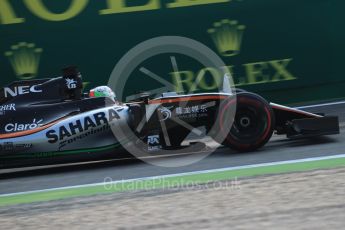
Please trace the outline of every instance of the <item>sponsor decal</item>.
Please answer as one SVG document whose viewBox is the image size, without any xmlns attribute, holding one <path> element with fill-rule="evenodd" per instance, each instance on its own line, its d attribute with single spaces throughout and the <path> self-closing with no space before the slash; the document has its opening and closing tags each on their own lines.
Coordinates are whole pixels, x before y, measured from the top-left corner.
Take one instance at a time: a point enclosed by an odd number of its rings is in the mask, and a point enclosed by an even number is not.
<svg viewBox="0 0 345 230">
<path fill-rule="evenodd" d="M 41 90 L 36 88 L 37 86 L 35 85 L 33 86 L 16 86 L 11 88 L 9 87 L 5 87 L 4 90 L 4 94 L 5 98 L 11 97 L 15 97 L 19 95 L 21 95 L 33 93 L 40 93 L 43 91 Z"/>
<path fill-rule="evenodd" d="M 261 61 L 256 61 L 244 64 L 223 66 L 224 69 L 232 74 L 235 85 L 238 86 L 273 83 L 276 82 L 296 80 L 298 78 L 291 72 L 290 67 L 292 61 L 293 63 L 293 58 L 289 57 L 282 59 L 276 59 Z M 206 32 L 210 35 L 210 39 L 213 43 L 216 50 L 226 59 L 232 58 L 241 54 L 245 32 L 248 28 L 236 20 L 223 19 L 214 23 L 212 27 Z M 221 70 L 214 68 L 206 67 L 197 71 L 185 69 L 170 73 L 176 92 L 193 92 L 201 90 L 214 90 L 220 88 L 223 83 L 223 75 Z"/>
<path fill-rule="evenodd" d="M 15 152 L 24 151 L 29 149 L 32 148 L 33 145 L 31 144 L 15 144 L 12 142 L 6 142 L 2 144 L 0 144 L 0 152 Z"/>
<path fill-rule="evenodd" d="M 183 107 L 177 107 L 175 110 L 176 116 L 183 119 L 184 118 L 196 118 L 207 117 L 207 105 L 193 105 L 195 106 Z"/>
<path fill-rule="evenodd" d="M 107 7 L 99 11 L 99 15 L 120 14 L 136 12 L 148 11 L 164 9 L 165 8 L 172 9 L 184 7 L 188 7 L 211 4 L 229 3 L 233 0 L 170 0 L 168 3 L 163 0 L 148 0 L 144 1 L 122 0 L 105 0 L 96 2 Z M 54 9 L 48 6 L 51 4 L 46 4 L 45 1 L 38 1 L 26 0 L 21 2 L 27 9 L 31 13 L 40 19 L 46 21 L 56 22 L 70 20 L 80 15 L 87 7 L 90 1 L 88 0 L 71 0 L 69 6 L 64 10 L 54 13 Z M 11 0 L 0 0 L 0 24 L 10 24 L 27 23 L 28 19 L 20 17 Z"/>
<path fill-rule="evenodd" d="M 30 123 L 22 124 L 24 123 L 10 123 L 5 126 L 5 132 L 9 133 L 12 132 L 17 132 L 21 131 L 32 130 L 42 126 L 43 119 L 39 120 L 33 119 L 34 120 Z"/>
<path fill-rule="evenodd" d="M 0 146 L 0 150 L 6 152 L 4 151 L 9 152 L 10 152 L 14 151 L 14 147 L 13 142 L 6 142 L 1 145 Z"/>
<path fill-rule="evenodd" d="M 76 89 L 77 87 L 77 81 L 73 79 L 66 78 L 66 84 L 68 89 Z"/>
<path fill-rule="evenodd" d="M 109 124 L 115 120 L 121 119 L 118 113 L 113 107 L 107 111 L 107 115 L 105 112 L 101 112 L 88 116 L 82 118 L 69 123 L 68 125 L 59 127 L 58 130 L 49 130 L 46 134 L 49 143 L 55 143 L 60 141 L 60 148 L 66 145 L 66 139 L 69 139 L 69 144 L 79 139 L 82 139 L 86 137 L 97 133 L 102 132 L 110 128 Z M 78 136 L 78 134 L 82 134 Z"/>
<path fill-rule="evenodd" d="M 207 105 L 193 105 L 195 106 L 180 107 L 182 106 L 176 107 L 173 111 L 175 112 L 174 114 L 179 118 L 197 118 L 206 117 L 207 115 L 208 110 L 207 109 Z M 166 121 L 166 120 L 171 118 L 173 113 L 172 111 L 173 106 L 172 106 L 168 108 L 167 107 L 159 108 L 158 110 L 162 115 L 162 119 L 161 117 L 160 121 Z"/>
<path fill-rule="evenodd" d="M 13 104 L 1 105 L 0 106 L 0 115 L 4 115 L 6 111 L 16 111 L 16 104 L 12 103 Z"/>
<path fill-rule="evenodd" d="M 172 107 L 167 108 L 165 107 L 161 108 L 158 109 L 158 110 L 161 114 L 162 115 L 162 119 L 159 121 L 164 121 L 171 118 L 172 114 L 171 109 Z"/>
<path fill-rule="evenodd" d="M 148 147 L 148 151 L 155 151 L 160 149 L 163 147 L 160 144 L 160 139 L 159 135 L 151 135 L 149 136 L 148 137 L 147 141 Z"/>
<path fill-rule="evenodd" d="M 203 113 L 207 112 L 207 106 L 205 105 L 194 105 L 196 106 L 184 107 L 186 108 L 178 107 L 176 109 L 176 115 L 181 115 L 195 113 Z"/>
<path fill-rule="evenodd" d="M 97 128 L 89 130 L 90 131 L 85 131 L 82 133 L 78 135 L 75 135 L 70 138 L 67 138 L 59 143 L 59 150 L 64 147 L 75 142 L 79 140 L 81 140 L 88 137 L 92 135 L 97 135 L 95 134 L 103 133 L 109 130 L 110 130 L 110 126 L 107 124 L 105 124 Z"/>
</svg>

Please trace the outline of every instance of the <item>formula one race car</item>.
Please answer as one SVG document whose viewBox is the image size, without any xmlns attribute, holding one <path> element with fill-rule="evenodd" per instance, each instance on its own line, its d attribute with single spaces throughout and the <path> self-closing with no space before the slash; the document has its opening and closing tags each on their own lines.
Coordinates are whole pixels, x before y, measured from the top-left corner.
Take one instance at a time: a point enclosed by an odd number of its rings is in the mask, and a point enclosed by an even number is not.
<svg viewBox="0 0 345 230">
<path fill-rule="evenodd" d="M 268 102 L 258 95 L 240 90 L 236 94 L 218 93 L 207 93 L 187 95 L 180 95 L 176 93 L 165 93 L 159 97 L 141 96 L 136 100 L 126 103 L 118 102 L 110 87 L 98 87 L 86 94 L 82 94 L 82 82 L 80 74 L 76 68 L 71 67 L 64 69 L 63 77 L 15 82 L 5 87 L 0 90 L 0 168 L 29 165 L 52 164 L 109 158 L 121 158 L 128 155 L 128 147 L 135 147 L 134 151 L 153 152 L 164 150 L 181 149 L 181 144 L 196 127 L 203 127 L 206 134 L 219 143 L 239 151 L 252 151 L 258 149 L 268 142 L 274 131 L 279 135 L 285 134 L 289 138 L 296 138 L 335 134 L 339 134 L 339 123 L 337 117 L 330 117 L 319 114 L 314 114 Z"/>
</svg>

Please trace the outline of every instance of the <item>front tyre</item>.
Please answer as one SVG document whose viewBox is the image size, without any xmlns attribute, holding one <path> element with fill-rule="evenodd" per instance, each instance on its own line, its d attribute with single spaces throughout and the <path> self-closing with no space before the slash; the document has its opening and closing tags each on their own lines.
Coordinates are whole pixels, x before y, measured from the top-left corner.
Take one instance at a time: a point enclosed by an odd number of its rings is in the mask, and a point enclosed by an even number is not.
<svg viewBox="0 0 345 230">
<path fill-rule="evenodd" d="M 223 141 L 220 143 L 237 151 L 246 152 L 255 150 L 265 145 L 269 140 L 272 137 L 275 125 L 275 116 L 268 102 L 261 97 L 255 94 L 246 92 L 243 92 L 239 94 L 238 93 L 236 102 L 237 104 L 235 116 L 231 129 L 225 127 L 231 117 L 227 116 L 235 102 L 231 98 L 223 103 L 220 107 L 219 116 L 217 120 Z"/>
</svg>

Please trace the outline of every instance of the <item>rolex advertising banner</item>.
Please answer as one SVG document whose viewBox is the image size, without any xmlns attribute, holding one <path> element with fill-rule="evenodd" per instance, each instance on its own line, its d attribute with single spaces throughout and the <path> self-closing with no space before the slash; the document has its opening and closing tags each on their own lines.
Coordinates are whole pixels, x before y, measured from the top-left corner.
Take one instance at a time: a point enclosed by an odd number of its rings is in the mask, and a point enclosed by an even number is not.
<svg viewBox="0 0 345 230">
<path fill-rule="evenodd" d="M 26 80 L 59 76 L 61 67 L 72 64 L 78 66 L 83 75 L 84 84 L 87 89 L 100 85 L 106 85 L 115 66 L 124 55 L 135 46 L 150 39 L 162 36 L 177 36 L 195 40 L 205 45 L 215 52 L 225 63 L 223 67 L 232 73 L 236 87 L 260 93 L 269 99 L 281 103 L 293 103 L 331 99 L 344 97 L 345 79 L 343 68 L 345 59 L 345 17 L 342 11 L 345 7 L 345 2 L 341 0 L 153 0 L 0 0 L 0 85 L 3 86 L 17 80 Z M 175 50 L 178 67 L 173 68 L 171 54 L 165 56 L 160 54 L 155 57 L 151 57 L 132 69 L 138 68 L 128 80 L 127 88 L 130 93 L 148 90 L 150 85 L 154 85 L 153 79 L 147 76 L 154 73 L 173 85 L 177 92 L 192 92 L 212 90 L 218 86 L 217 70 L 188 59 L 185 55 L 178 56 L 179 50 Z"/>
</svg>

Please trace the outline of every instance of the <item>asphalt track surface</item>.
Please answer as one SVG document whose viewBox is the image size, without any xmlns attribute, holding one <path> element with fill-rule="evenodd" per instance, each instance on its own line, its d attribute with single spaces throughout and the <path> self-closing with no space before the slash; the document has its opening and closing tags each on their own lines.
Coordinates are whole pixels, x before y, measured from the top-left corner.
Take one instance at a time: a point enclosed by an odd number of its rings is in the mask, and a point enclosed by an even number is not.
<svg viewBox="0 0 345 230">
<path fill-rule="evenodd" d="M 251 153 L 237 153 L 232 151 L 227 148 L 219 148 L 213 154 L 202 160 L 189 166 L 174 168 L 170 168 L 155 166 L 139 161 L 112 161 L 54 167 L 22 169 L 18 170 L 0 170 L 0 194 L 4 194 L 46 189 L 87 184 L 104 182 L 105 178 L 110 178 L 113 180 L 122 180 L 189 172 L 247 165 L 292 160 L 341 154 L 345 154 L 345 102 L 340 104 L 324 105 L 316 107 L 303 109 L 306 111 L 323 113 L 339 116 L 341 125 L 341 134 L 339 135 L 300 140 L 288 140 L 283 137 L 274 137 L 265 147 L 258 151 Z M 161 161 L 168 160 L 162 158 Z"/>
</svg>

